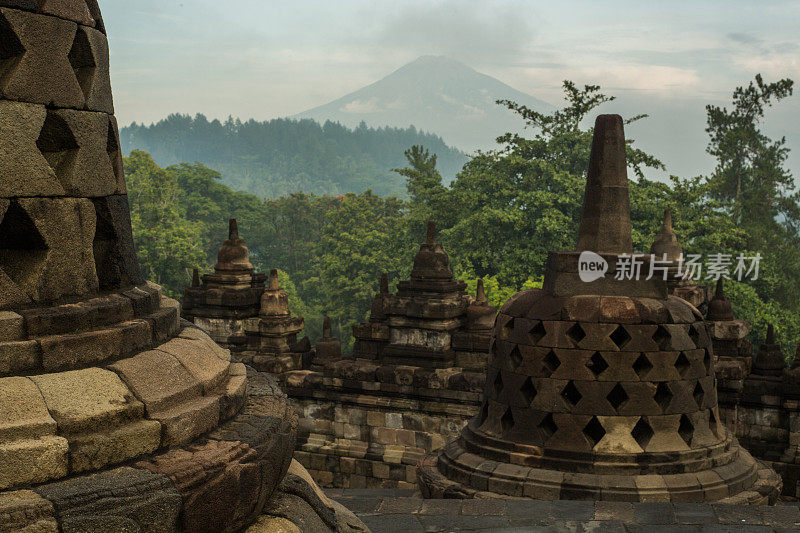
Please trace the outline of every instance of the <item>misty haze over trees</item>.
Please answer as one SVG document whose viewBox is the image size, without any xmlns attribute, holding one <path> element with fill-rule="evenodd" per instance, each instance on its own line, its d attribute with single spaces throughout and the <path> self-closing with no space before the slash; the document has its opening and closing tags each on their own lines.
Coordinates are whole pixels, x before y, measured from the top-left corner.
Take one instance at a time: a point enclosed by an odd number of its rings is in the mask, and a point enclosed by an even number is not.
<svg viewBox="0 0 800 533">
<path fill-rule="evenodd" d="M 126 153 L 132 150 L 143 150 L 150 153 L 158 164 L 165 166 L 183 162 L 199 162 L 221 173 L 223 183 L 235 190 L 246 191 L 261 197 L 272 198 L 300 191 L 309 193 L 335 195 L 372 189 L 376 194 L 404 196 L 405 181 L 391 170 L 404 164 L 403 151 L 411 145 L 420 144 L 429 148 L 439 156 L 439 167 L 444 176 L 452 178 L 467 160 L 466 154 L 447 146 L 439 136 L 418 131 L 415 127 L 399 128 L 388 127 L 374 128 L 362 124 L 352 129 L 330 121 L 320 124 L 312 120 L 276 119 L 262 122 L 229 118 L 224 122 L 209 120 L 202 114 L 194 116 L 175 114 L 148 126 L 135 123 L 120 130 L 121 144 Z"/>
</svg>

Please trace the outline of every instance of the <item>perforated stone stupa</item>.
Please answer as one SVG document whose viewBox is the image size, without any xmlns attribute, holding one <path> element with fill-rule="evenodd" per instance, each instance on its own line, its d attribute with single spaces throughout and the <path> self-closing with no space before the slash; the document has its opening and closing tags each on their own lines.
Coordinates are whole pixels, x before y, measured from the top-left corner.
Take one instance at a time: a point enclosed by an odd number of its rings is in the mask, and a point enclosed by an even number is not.
<svg viewBox="0 0 800 533">
<path fill-rule="evenodd" d="M 356 518 L 323 497 L 292 457 L 298 418 L 271 378 L 231 361 L 229 354 L 200 330 L 179 319 L 179 305 L 142 278 L 136 258 L 109 80 L 108 47 L 102 18 L 95 0 L 0 0 L 0 8 L 0 356 L 0 531 L 74 532 L 167 531 L 207 532 L 240 531 L 259 521 L 252 531 L 273 531 L 282 524 L 300 522 L 304 531 L 361 529 Z"/>
<path fill-rule="evenodd" d="M 266 274 L 255 272 L 249 258 L 249 251 L 239 233 L 237 219 L 229 219 L 229 237 L 223 243 L 218 252 L 218 260 L 214 268 L 214 273 L 200 276 L 195 272 L 191 286 L 185 289 L 182 310 L 182 316 L 208 333 L 214 341 L 227 349 L 236 346 L 236 338 L 243 338 L 245 334 L 245 324 L 247 320 L 258 316 L 260 309 L 260 300 L 265 288 Z"/>
<path fill-rule="evenodd" d="M 419 483 L 425 497 L 525 497 L 539 499 L 579 499 L 639 501 L 770 503 L 776 500 L 782 481 L 772 470 L 752 458 L 719 421 L 712 348 L 701 314 L 686 301 L 668 294 L 666 282 L 656 277 L 650 280 L 617 279 L 618 260 L 632 251 L 623 123 L 619 115 L 601 115 L 596 122 L 577 249 L 571 252 L 550 252 L 543 289 L 519 292 L 501 308 L 495 324 L 482 408 L 457 439 L 424 460 L 419 469 Z M 591 282 L 580 281 L 577 260 L 582 251 L 598 252 L 610 265 L 606 276 Z"/>
</svg>

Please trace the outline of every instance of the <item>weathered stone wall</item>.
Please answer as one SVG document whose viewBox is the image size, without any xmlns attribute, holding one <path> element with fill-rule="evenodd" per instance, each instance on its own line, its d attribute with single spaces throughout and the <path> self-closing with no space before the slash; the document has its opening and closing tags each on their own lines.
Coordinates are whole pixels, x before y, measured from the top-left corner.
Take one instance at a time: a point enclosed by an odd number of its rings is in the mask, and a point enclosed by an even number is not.
<svg viewBox="0 0 800 533">
<path fill-rule="evenodd" d="M 325 367 L 323 372 L 293 372 L 284 376 L 284 387 L 296 406 L 300 419 L 296 457 L 321 486 L 343 488 L 416 488 L 416 465 L 427 453 L 440 448 L 448 441 L 456 438 L 463 427 L 478 411 L 484 375 L 456 368 L 432 370 L 409 366 L 377 365 L 364 362 L 342 361 Z"/>
</svg>

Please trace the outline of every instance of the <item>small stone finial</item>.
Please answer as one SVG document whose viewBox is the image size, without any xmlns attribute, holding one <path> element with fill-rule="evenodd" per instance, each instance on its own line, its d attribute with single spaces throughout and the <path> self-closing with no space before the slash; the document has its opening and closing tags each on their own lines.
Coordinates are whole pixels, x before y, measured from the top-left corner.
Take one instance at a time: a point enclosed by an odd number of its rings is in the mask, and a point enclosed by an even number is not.
<svg viewBox="0 0 800 533">
<path fill-rule="evenodd" d="M 717 279 L 717 281 L 715 291 L 715 298 L 724 299 L 726 299 L 724 292 L 724 287 L 723 278 L 721 277 Z"/>
<path fill-rule="evenodd" d="M 278 269 L 271 269 L 270 273 L 269 282 L 269 290 L 277 290 L 280 288 L 278 274 Z"/>
<path fill-rule="evenodd" d="M 427 227 L 426 240 L 426 244 L 434 244 L 436 241 L 436 225 L 434 221 L 428 221 Z"/>
<path fill-rule="evenodd" d="M 670 208 L 666 208 L 664 212 L 664 217 L 662 227 L 662 233 L 673 233 L 672 213 Z"/>
<path fill-rule="evenodd" d="M 389 287 L 388 276 L 386 273 L 382 273 L 380 279 L 380 294 L 389 294 Z"/>
<path fill-rule="evenodd" d="M 770 345 L 775 345 L 775 336 L 774 327 L 772 323 L 768 324 L 765 342 L 765 344 Z"/>
<path fill-rule="evenodd" d="M 229 240 L 235 240 L 239 239 L 238 225 L 237 221 L 234 217 L 229 220 Z"/>
<path fill-rule="evenodd" d="M 623 122 L 621 115 L 601 115 L 596 118 L 577 246 L 578 251 L 593 251 L 599 253 L 629 253 L 633 252 L 626 157 L 626 146 Z"/>
<path fill-rule="evenodd" d="M 483 304 L 487 302 L 484 285 L 483 279 L 479 278 L 477 283 L 476 296 L 476 303 Z"/>
<path fill-rule="evenodd" d="M 331 338 L 332 336 L 332 332 L 331 321 L 329 317 L 325 316 L 323 320 L 323 335 L 322 333 L 323 338 Z"/>
<path fill-rule="evenodd" d="M 727 321 L 734 320 L 733 310 L 730 301 L 725 297 L 723 287 L 723 278 L 718 278 L 715 293 L 711 300 L 708 304 L 708 308 L 706 316 L 706 320 L 710 322 Z"/>
<path fill-rule="evenodd" d="M 781 351 L 780 346 L 776 344 L 775 333 L 773 324 L 768 324 L 765 342 L 759 348 L 753 360 L 753 367 L 752 374 L 756 375 L 779 376 L 786 368 L 786 362 Z"/>
<path fill-rule="evenodd" d="M 194 288 L 198 288 L 200 285 L 200 281 L 199 270 L 196 268 L 193 269 L 191 287 Z"/>
</svg>

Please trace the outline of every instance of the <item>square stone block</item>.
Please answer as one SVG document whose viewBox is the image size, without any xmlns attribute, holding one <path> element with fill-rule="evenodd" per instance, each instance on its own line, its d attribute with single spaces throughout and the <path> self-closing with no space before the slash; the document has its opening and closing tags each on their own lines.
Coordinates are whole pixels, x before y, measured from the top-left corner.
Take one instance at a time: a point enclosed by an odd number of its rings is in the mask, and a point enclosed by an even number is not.
<svg viewBox="0 0 800 533">
<path fill-rule="evenodd" d="M 114 372 L 98 368 L 87 369 L 40 375 L 31 377 L 43 395 L 48 411 L 58 424 L 60 433 L 67 434 L 91 431 L 107 431 L 111 428 L 141 418 L 144 414 L 144 406 L 123 383 Z"/>
<path fill-rule="evenodd" d="M 4 176 L 0 184 L 0 197 L 62 195 L 66 192 L 64 187 L 56 178 L 56 174 L 36 144 L 45 123 L 47 112 L 45 106 L 11 101 L 0 101 L 0 175 Z M 4 208 L 0 204 L 0 221 L 8 204 Z"/>
<path fill-rule="evenodd" d="M 24 320 L 19 314 L 9 311 L 0 311 L 0 342 L 16 341 L 24 339 Z"/>
<path fill-rule="evenodd" d="M 60 18 L 2 8 L 0 12 L 0 16 L 5 19 L 3 40 L 5 49 L 17 60 L 5 67 L 0 86 L 0 94 L 5 99 L 50 105 L 57 107 L 80 109 L 84 106 L 85 98 L 75 72 L 70 62 L 70 56 L 76 36 L 77 24 Z"/>
</svg>

